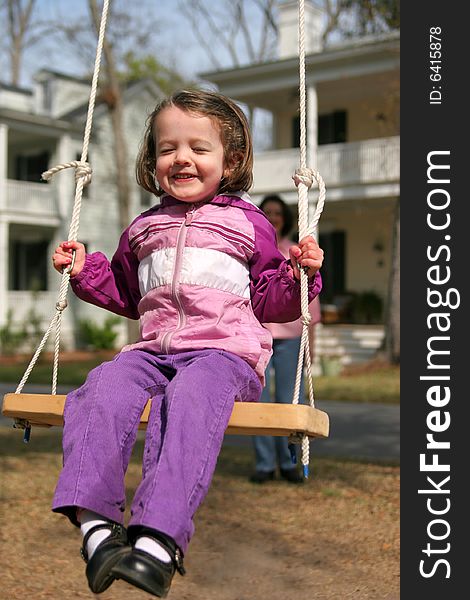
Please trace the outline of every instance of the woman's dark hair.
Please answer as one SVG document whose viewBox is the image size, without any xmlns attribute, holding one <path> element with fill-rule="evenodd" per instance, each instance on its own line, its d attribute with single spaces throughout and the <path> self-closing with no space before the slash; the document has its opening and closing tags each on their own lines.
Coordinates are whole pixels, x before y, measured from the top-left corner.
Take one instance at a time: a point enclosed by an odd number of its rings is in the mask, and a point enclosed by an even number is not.
<svg viewBox="0 0 470 600">
<path fill-rule="evenodd" d="M 264 197 L 259 207 L 264 213 L 265 204 L 274 202 L 278 204 L 281 208 L 282 212 L 283 222 L 284 223 L 280 234 L 284 237 L 288 235 L 292 229 L 294 223 L 294 219 L 293 214 L 289 206 L 281 197 L 276 194 L 272 194 Z"/>
<path fill-rule="evenodd" d="M 158 196 L 164 193 L 155 179 L 156 151 L 154 123 L 157 116 L 165 108 L 175 106 L 186 112 L 206 116 L 212 119 L 220 131 L 221 139 L 224 149 L 225 164 L 231 169 L 230 174 L 222 179 L 218 193 L 242 191 L 248 191 L 252 184 L 253 176 L 253 151 L 251 135 L 247 119 L 241 108 L 232 100 L 216 92 L 200 90 L 185 90 L 176 92 L 159 103 L 147 119 L 147 125 L 142 144 L 139 150 L 136 163 L 136 175 L 137 183 L 148 191 Z"/>
</svg>

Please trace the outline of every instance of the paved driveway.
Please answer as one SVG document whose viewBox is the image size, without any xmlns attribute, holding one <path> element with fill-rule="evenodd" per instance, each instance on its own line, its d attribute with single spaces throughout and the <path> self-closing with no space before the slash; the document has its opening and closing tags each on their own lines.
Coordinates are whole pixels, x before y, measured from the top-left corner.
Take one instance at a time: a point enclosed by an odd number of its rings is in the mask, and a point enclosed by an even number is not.
<svg viewBox="0 0 470 600">
<path fill-rule="evenodd" d="M 318 456 L 328 456 L 391 461 L 399 461 L 400 455 L 400 413 L 399 406 L 393 405 L 356 403 L 316 400 L 316 407 L 327 412 L 330 418 L 330 436 L 326 439 L 314 440 L 311 445 L 311 458 Z M 250 436 L 230 436 L 225 437 L 225 444 L 251 446 L 252 441 Z M 50 386 L 31 385 L 25 385 L 24 391 L 32 393 L 50 393 Z M 3 399 L 3 394 L 15 391 L 16 384 L 0 384 L 0 394 Z M 12 421 L 0 415 L 0 426 L 10 426 Z M 71 388 L 59 386 L 58 393 L 66 393 Z"/>
</svg>

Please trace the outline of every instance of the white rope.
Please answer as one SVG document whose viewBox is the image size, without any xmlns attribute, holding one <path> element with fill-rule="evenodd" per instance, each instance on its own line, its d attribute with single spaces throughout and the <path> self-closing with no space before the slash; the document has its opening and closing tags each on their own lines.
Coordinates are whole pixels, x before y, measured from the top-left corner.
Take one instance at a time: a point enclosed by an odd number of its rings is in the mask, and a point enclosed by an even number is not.
<svg viewBox="0 0 470 600">
<path fill-rule="evenodd" d="M 92 170 L 90 166 L 86 161 L 88 154 L 98 82 L 106 25 L 109 8 L 109 0 L 104 0 L 103 5 L 93 74 L 87 113 L 81 157 L 80 161 L 74 161 L 57 165 L 42 174 L 42 179 L 48 181 L 59 171 L 69 168 L 75 168 L 76 190 L 68 238 L 69 241 L 76 241 L 78 234 L 82 195 L 84 186 L 90 183 Z M 56 307 L 56 312 L 28 366 L 15 392 L 20 394 L 43 349 L 55 324 L 56 331 L 54 347 L 54 352 L 52 382 L 52 394 L 56 395 L 59 357 L 61 325 L 63 312 L 67 306 L 67 295 L 71 272 L 73 265 L 73 258 L 72 265 L 63 271 Z M 29 423 L 23 419 L 15 419 L 15 427 L 30 429 Z"/>
<path fill-rule="evenodd" d="M 318 172 L 307 167 L 307 141 L 306 94 L 305 61 L 305 29 L 304 0 L 299 0 L 299 68 L 300 114 L 300 168 L 296 170 L 293 179 L 298 191 L 298 219 L 299 241 L 308 235 L 315 235 L 318 222 L 323 209 L 326 194 L 324 181 Z M 314 392 L 310 356 L 309 338 L 308 334 L 311 317 L 309 310 L 308 291 L 308 276 L 302 269 L 300 273 L 301 299 L 301 319 L 303 324 L 293 398 L 293 404 L 298 404 L 304 363 L 307 367 L 307 375 L 310 406 L 314 407 Z M 301 459 L 305 476 L 308 476 L 309 452 L 309 443 L 308 436 L 304 434 L 300 436 L 291 436 L 289 443 L 300 443 L 302 447 L 301 454 Z M 319 189 L 319 196 L 311 223 L 309 223 L 308 191 L 315 180 Z"/>
</svg>

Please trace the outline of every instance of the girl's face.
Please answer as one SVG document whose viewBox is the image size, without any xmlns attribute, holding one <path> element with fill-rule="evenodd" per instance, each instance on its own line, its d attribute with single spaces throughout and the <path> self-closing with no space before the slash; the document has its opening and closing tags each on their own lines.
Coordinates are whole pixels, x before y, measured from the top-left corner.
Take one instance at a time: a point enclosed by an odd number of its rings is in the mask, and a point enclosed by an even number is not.
<svg viewBox="0 0 470 600">
<path fill-rule="evenodd" d="M 263 207 L 263 211 L 268 219 L 275 229 L 278 237 L 281 237 L 281 233 L 284 226 L 284 221 L 282 208 L 277 201 L 267 201 Z"/>
<path fill-rule="evenodd" d="M 224 160 L 224 150 L 221 139 L 220 133 L 214 121 L 208 117 L 184 111 L 174 105 L 162 110 L 155 119 L 154 131 L 156 146 L 156 178 L 161 188 L 167 193 L 181 201 L 191 203 L 206 201 L 212 198 L 219 188 L 221 179 L 229 173 Z"/>
</svg>

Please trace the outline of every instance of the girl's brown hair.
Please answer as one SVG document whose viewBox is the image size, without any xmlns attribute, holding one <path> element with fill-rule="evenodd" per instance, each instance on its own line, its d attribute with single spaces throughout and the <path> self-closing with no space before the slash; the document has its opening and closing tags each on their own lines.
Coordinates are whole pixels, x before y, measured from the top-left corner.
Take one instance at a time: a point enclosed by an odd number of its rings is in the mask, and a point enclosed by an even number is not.
<svg viewBox="0 0 470 600">
<path fill-rule="evenodd" d="M 218 194 L 240 191 L 248 191 L 252 184 L 253 174 L 253 152 L 252 141 L 248 123 L 245 115 L 239 106 L 232 100 L 216 92 L 197 90 L 184 90 L 177 92 L 159 103 L 147 119 L 146 131 L 136 160 L 136 175 L 137 183 L 148 191 L 158 196 L 164 193 L 155 179 L 156 151 L 154 125 L 156 117 L 164 109 L 171 106 L 175 106 L 182 110 L 212 118 L 217 125 L 219 129 L 224 150 L 225 165 L 231 169 L 229 175 L 221 180 Z"/>
</svg>

